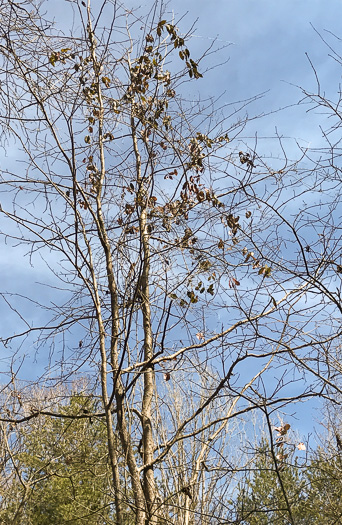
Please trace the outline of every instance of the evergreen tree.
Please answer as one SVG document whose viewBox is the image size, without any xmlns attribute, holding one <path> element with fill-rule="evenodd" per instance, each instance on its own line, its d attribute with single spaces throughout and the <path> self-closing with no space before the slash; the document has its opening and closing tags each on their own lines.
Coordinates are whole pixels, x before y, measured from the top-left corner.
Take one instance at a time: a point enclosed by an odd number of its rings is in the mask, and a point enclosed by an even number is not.
<svg viewBox="0 0 342 525">
<path fill-rule="evenodd" d="M 276 464 L 268 442 L 264 439 L 256 453 L 255 464 L 250 479 L 246 478 L 241 483 L 237 500 L 237 522 L 246 525 L 286 525 L 290 523 L 297 524 L 307 523 L 303 518 L 308 486 L 308 482 L 304 472 L 298 465 L 297 461 L 284 463 L 276 460 Z"/>
<path fill-rule="evenodd" d="M 307 477 L 310 484 L 310 490 L 308 494 L 305 510 L 306 517 L 311 519 L 311 523 L 315 523 L 320 524 L 323 516 L 325 525 L 336 525 L 342 522 L 342 457 L 338 450 L 328 452 L 319 447 L 307 470 Z"/>
<path fill-rule="evenodd" d="M 238 494 L 235 504 L 235 523 L 246 525 L 285 525 L 289 524 L 318 525 L 336 525 L 342 522 L 342 458 L 338 450 L 328 452 L 321 447 L 316 451 L 307 465 L 301 467 L 290 452 L 285 461 L 279 460 L 279 453 L 273 454 L 267 441 L 263 440 L 256 454 L 254 465 L 250 478 L 244 478 L 239 487 Z"/>
<path fill-rule="evenodd" d="M 12 484 L 11 491 L 6 494 L 0 514 L 0 523 L 24 523 L 28 525 L 59 525 L 67 523 L 94 525 L 103 525 L 115 522 L 112 507 L 114 496 L 111 492 L 110 473 L 106 440 L 106 428 L 101 418 L 88 416 L 96 411 L 96 402 L 83 395 L 72 395 L 69 402 L 56 408 L 66 418 L 51 418 L 44 416 L 32 419 L 24 426 L 19 426 L 17 430 L 16 452 L 14 453 L 12 467 L 18 470 L 19 477 Z"/>
</svg>

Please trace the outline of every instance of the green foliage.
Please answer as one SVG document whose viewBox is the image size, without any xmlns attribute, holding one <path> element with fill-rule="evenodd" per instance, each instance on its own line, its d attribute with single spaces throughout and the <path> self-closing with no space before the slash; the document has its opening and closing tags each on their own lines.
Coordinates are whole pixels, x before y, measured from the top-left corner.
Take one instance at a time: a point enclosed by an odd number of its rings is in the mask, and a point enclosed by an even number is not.
<svg viewBox="0 0 342 525">
<path fill-rule="evenodd" d="M 13 484 L 12 490 L 0 513 L 0 523 L 13 523 L 15 516 L 20 517 L 19 523 L 39 525 L 60 525 L 66 523 L 96 525 L 113 523 L 111 504 L 114 498 L 109 489 L 111 485 L 109 465 L 107 460 L 106 429 L 102 419 L 85 417 L 75 419 L 65 418 L 50 418 L 42 416 L 31 420 L 27 425 L 18 428 L 20 448 L 13 458 L 26 486 L 25 490 L 17 480 Z M 62 414 L 77 416 L 96 411 L 96 403 L 81 395 L 73 395 L 67 405 L 56 407 L 56 411 Z"/>
<path fill-rule="evenodd" d="M 307 496 L 306 509 L 306 515 L 311 517 L 313 523 L 321 523 L 318 518 L 324 516 L 324 523 L 333 525 L 342 522 L 342 458 L 341 453 L 335 451 L 334 453 L 328 454 L 321 449 L 319 449 L 308 467 L 307 475 L 311 488 Z"/>
<path fill-rule="evenodd" d="M 286 525 L 290 523 L 290 512 L 296 524 L 304 523 L 307 482 L 302 470 L 298 465 L 296 461 L 292 464 L 288 463 L 276 471 L 272 455 L 267 441 L 263 441 L 256 454 L 255 463 L 255 469 L 250 479 L 244 480 L 239 489 L 239 495 L 237 501 L 237 508 L 238 522 L 247 525 Z M 283 487 L 286 494 L 285 498 Z M 282 482 L 281 486 L 279 476 Z"/>
<path fill-rule="evenodd" d="M 256 454 L 254 469 L 250 479 L 244 479 L 239 486 L 238 496 L 235 503 L 236 515 L 236 523 L 247 525 L 285 525 L 292 523 L 296 525 L 300 524 L 321 525 L 323 516 L 325 525 L 333 525 L 341 522 L 342 516 L 342 458 L 340 454 L 329 455 L 320 449 L 313 457 L 308 465 L 300 467 L 296 459 L 288 458 L 286 463 L 279 469 L 277 474 L 272 455 L 268 443 L 264 440 Z M 279 480 L 280 475 L 282 488 Z"/>
</svg>

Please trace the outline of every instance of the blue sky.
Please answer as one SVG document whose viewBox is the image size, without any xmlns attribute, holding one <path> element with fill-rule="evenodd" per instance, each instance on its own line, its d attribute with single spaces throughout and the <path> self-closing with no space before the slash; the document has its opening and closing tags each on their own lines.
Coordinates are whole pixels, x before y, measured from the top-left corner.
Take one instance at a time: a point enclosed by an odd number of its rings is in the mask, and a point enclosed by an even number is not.
<svg viewBox="0 0 342 525">
<path fill-rule="evenodd" d="M 207 93 L 212 94 L 225 92 L 224 100 L 231 101 L 245 99 L 260 93 L 267 92 L 264 98 L 249 110 L 251 114 L 261 111 L 268 112 L 296 103 L 301 97 L 301 92 L 294 85 L 315 90 L 315 78 L 307 57 L 307 52 L 318 73 L 324 90 L 331 94 L 337 91 L 341 75 L 338 64 L 328 57 L 329 50 L 324 44 L 315 30 L 338 48 L 338 42 L 327 31 L 339 35 L 342 12 L 342 2 L 334 0 L 325 3 L 320 0 L 260 0 L 215 0 L 211 2 L 188 0 L 184 2 L 173 0 L 168 5 L 168 9 L 174 11 L 176 17 L 187 9 L 188 13 L 182 22 L 182 28 L 198 17 L 194 39 L 190 44 L 192 52 L 203 50 L 212 43 L 212 39 L 216 37 L 218 46 L 232 44 L 210 59 L 217 63 L 223 62 L 229 58 L 228 62 L 208 75 L 211 78 L 200 83 L 197 89 L 202 90 L 204 83 Z M 317 139 L 318 130 L 308 124 L 304 108 L 282 112 L 267 119 L 266 131 L 272 134 L 276 125 L 280 134 L 302 139 L 311 143 Z M 261 135 L 266 125 L 256 122 L 255 130 Z M 150 4 L 141 2 L 142 6 Z M 318 119 L 313 119 L 316 125 Z"/>
<path fill-rule="evenodd" d="M 218 50 L 205 64 L 210 67 L 217 66 L 198 82 L 197 91 L 202 97 L 222 95 L 221 102 L 232 102 L 250 98 L 265 92 L 264 97 L 249 107 L 249 115 L 273 112 L 291 105 L 296 107 L 272 115 L 250 128 L 251 134 L 273 135 L 276 126 L 279 134 L 300 140 L 311 145 L 319 142 L 320 132 L 317 125 L 322 124 L 322 116 L 306 113 L 307 107 L 296 105 L 302 97 L 300 87 L 309 90 L 316 90 L 315 76 L 309 62 L 309 57 L 318 73 L 322 88 L 329 97 L 337 92 L 341 76 L 340 66 L 327 55 L 331 52 L 319 36 L 323 37 L 337 52 L 342 51 L 342 45 L 334 35 L 340 36 L 340 21 L 342 17 L 342 1 L 331 0 L 327 3 L 320 0 L 214 0 L 210 2 L 202 0 L 172 0 L 165 3 L 165 19 L 179 21 L 180 31 L 187 31 L 195 22 L 192 40 L 189 44 L 193 57 L 199 57 L 212 43 Z M 48 12 L 53 14 L 58 25 L 70 20 L 70 4 L 60 0 L 56 2 L 49 2 Z M 138 16 L 143 16 L 153 6 L 151 1 L 128 0 L 121 3 Z M 102 2 L 93 0 L 92 7 L 101 6 Z M 191 82 L 191 93 L 196 92 L 196 87 Z"/>
<path fill-rule="evenodd" d="M 210 57 L 206 64 L 211 67 L 222 63 L 222 67 L 216 67 L 195 84 L 191 83 L 192 94 L 197 91 L 202 97 L 222 95 L 221 103 L 233 102 L 253 97 L 261 93 L 266 94 L 248 107 L 248 111 L 251 116 L 264 113 L 272 113 L 261 119 L 253 120 L 246 131 L 246 136 L 253 137 L 256 133 L 261 137 L 273 137 L 276 127 L 279 134 L 288 137 L 289 150 L 291 154 L 296 155 L 295 139 L 302 144 L 317 146 L 322 144 L 320 124 L 326 128 L 327 122 L 325 117 L 314 112 L 307 113 L 308 106 L 296 104 L 303 97 L 298 85 L 310 91 L 316 89 L 315 76 L 306 54 L 308 54 L 318 73 L 322 86 L 329 96 L 336 96 L 341 78 L 340 66 L 333 59 L 328 57 L 329 50 L 319 37 L 318 32 L 338 50 L 341 45 L 328 31 L 339 35 L 342 12 L 342 1 L 332 0 L 327 3 L 320 0 L 260 0 L 185 1 L 175 0 L 168 3 L 167 12 L 174 12 L 176 20 L 187 11 L 186 17 L 179 23 L 180 30 L 187 30 L 197 18 L 193 39 L 189 45 L 193 57 L 198 56 L 216 40 L 215 46 L 222 49 Z M 43 266 L 38 264 L 35 269 L 21 271 L 20 260 L 16 259 L 15 264 L 3 253 L 1 258 L 3 275 L 9 276 L 15 266 L 17 277 L 15 284 L 18 291 L 28 295 L 32 283 L 45 281 L 45 275 L 41 274 Z M 59 0 L 50 5 L 54 10 L 57 23 L 68 17 L 68 11 L 59 7 L 68 5 L 63 0 Z M 303 414 L 297 428 L 309 433 L 312 412 Z M 152 2 L 127 1 L 127 7 L 140 7 L 142 15 Z M 261 143 L 265 154 L 276 156 L 271 139 Z M 51 290 L 45 293 L 52 294 Z"/>
<path fill-rule="evenodd" d="M 246 131 L 246 136 L 273 137 L 276 129 L 278 134 L 289 138 L 286 144 L 289 155 L 298 156 L 297 141 L 303 146 L 318 147 L 324 144 L 320 127 L 327 128 L 330 124 L 321 111 L 308 111 L 308 105 L 297 105 L 303 97 L 300 87 L 312 92 L 318 88 L 310 60 L 318 74 L 322 90 L 329 97 L 336 100 L 342 71 L 340 65 L 332 58 L 328 56 L 331 52 L 322 38 L 338 53 L 342 51 L 342 44 L 336 37 L 341 37 L 342 2 L 335 0 L 324 2 L 320 0 L 218 0 L 209 1 L 196 0 L 174 0 L 169 2 L 167 10 L 175 13 L 175 19 L 187 12 L 179 27 L 186 29 L 197 19 L 193 40 L 188 44 L 193 55 L 198 56 L 216 40 L 215 46 L 224 48 L 210 58 L 210 65 L 224 64 L 208 72 L 195 87 L 192 82 L 191 88 L 198 91 L 202 97 L 223 95 L 220 102 L 231 102 L 249 98 L 264 92 L 263 97 L 249 106 L 248 113 L 252 116 L 264 113 L 276 112 L 268 116 L 252 122 Z M 289 420 L 296 431 L 311 436 L 310 445 L 314 445 L 314 427 L 319 428 L 321 402 L 313 401 L 308 404 L 292 405 Z M 277 148 L 273 140 L 267 140 L 260 144 L 266 155 L 277 156 Z M 151 2 L 126 2 L 133 6 L 141 5 L 142 12 Z"/>
</svg>

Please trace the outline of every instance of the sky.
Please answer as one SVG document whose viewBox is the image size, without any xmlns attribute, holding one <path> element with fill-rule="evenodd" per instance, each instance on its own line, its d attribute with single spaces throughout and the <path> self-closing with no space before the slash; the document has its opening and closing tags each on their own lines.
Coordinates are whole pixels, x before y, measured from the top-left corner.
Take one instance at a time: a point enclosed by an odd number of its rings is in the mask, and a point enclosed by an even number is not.
<svg viewBox="0 0 342 525">
<path fill-rule="evenodd" d="M 263 118 L 252 121 L 245 133 L 251 136 L 270 137 L 277 133 L 288 138 L 289 150 L 295 154 L 297 140 L 303 145 L 317 147 L 322 144 L 322 135 L 319 126 L 327 127 L 326 117 L 313 111 L 307 113 L 308 105 L 297 105 L 303 96 L 300 87 L 314 92 L 316 88 L 315 74 L 310 64 L 310 60 L 319 77 L 323 91 L 329 96 L 336 97 L 341 79 L 341 69 L 338 63 L 327 55 L 332 53 L 322 39 L 326 39 L 337 52 L 342 51 L 342 45 L 336 36 L 341 38 L 342 0 L 332 0 L 326 2 L 319 0 L 182 0 L 170 0 L 166 10 L 174 15 L 176 20 L 185 15 L 178 25 L 184 31 L 196 21 L 193 37 L 189 45 L 193 56 L 199 56 L 212 44 L 219 49 L 206 64 L 212 68 L 196 86 L 192 83 L 190 87 L 204 97 L 220 97 L 220 103 L 237 102 L 264 93 L 262 97 L 248 107 L 249 115 L 269 114 Z M 53 11 L 57 23 L 62 23 L 68 18 L 68 11 L 59 7 L 67 4 L 62 0 L 47 3 Z M 150 7 L 151 2 L 126 0 L 127 9 L 133 8 L 142 14 Z M 0 260 L 5 278 L 13 268 L 13 263 L 3 254 Z M 23 293 L 27 294 L 32 283 L 43 279 L 31 273 L 28 281 L 23 277 Z M 312 413 L 303 415 L 305 425 L 298 425 L 303 432 L 310 428 Z M 276 155 L 272 150 L 272 142 L 266 140 L 262 146 L 269 156 Z M 15 265 L 20 267 L 20 262 L 16 260 Z M 93 0 L 93 5 L 97 5 L 98 0 Z"/>
<path fill-rule="evenodd" d="M 216 64 L 227 62 L 209 73 L 199 85 L 201 92 L 205 90 L 211 95 L 224 93 L 223 99 L 230 102 L 249 98 L 261 93 L 265 93 L 263 99 L 249 108 L 250 114 L 267 113 L 291 105 L 296 105 L 302 96 L 299 86 L 309 90 L 314 90 L 316 86 L 314 73 L 309 63 L 308 56 L 317 71 L 324 90 L 330 95 L 337 91 L 341 75 L 340 68 L 333 60 L 328 58 L 329 49 L 324 45 L 319 34 L 340 50 L 342 46 L 328 31 L 340 36 L 340 22 L 342 15 L 342 2 L 335 0 L 324 2 L 320 0 L 216 0 L 209 2 L 201 0 L 171 0 L 168 5 L 168 10 L 173 11 L 175 16 L 187 13 L 182 22 L 182 28 L 197 19 L 194 37 L 190 44 L 191 50 L 195 55 L 212 44 L 216 37 L 216 47 L 230 45 L 210 58 Z M 312 144 L 319 140 L 320 133 L 316 125 L 322 122 L 313 115 L 306 115 L 306 107 L 296 107 L 291 110 L 283 111 L 255 124 L 255 132 L 262 134 L 273 134 L 276 126 L 280 134 L 297 138 Z M 139 2 L 143 10 L 150 2 Z M 308 125 L 308 117 L 315 125 Z M 128 5 L 135 5 L 128 1 Z"/>
<path fill-rule="evenodd" d="M 204 64 L 210 69 L 198 83 L 198 94 L 203 98 L 220 96 L 220 103 L 231 103 L 252 98 L 261 94 L 265 94 L 248 107 L 249 116 L 270 114 L 261 121 L 257 120 L 247 129 L 251 136 L 273 136 L 276 128 L 279 135 L 300 141 L 301 145 L 316 146 L 322 144 L 320 126 L 324 124 L 324 116 L 308 110 L 307 104 L 297 105 L 303 97 L 302 89 L 313 92 L 317 87 L 313 65 L 318 75 L 322 89 L 328 97 L 336 95 L 341 77 L 341 66 L 328 54 L 332 54 L 323 39 L 338 53 L 342 51 L 340 24 L 342 13 L 342 0 L 331 0 L 327 3 L 320 0 L 215 0 L 211 1 L 197 0 L 165 0 L 165 18 L 177 21 L 181 32 L 187 32 L 194 24 L 193 37 L 189 43 L 192 56 L 199 57 L 211 44 L 216 50 Z M 66 0 L 55 2 L 47 1 L 48 11 L 53 14 L 58 25 L 70 21 L 70 3 Z M 152 7 L 152 2 L 145 0 L 124 0 L 122 4 L 142 17 Z M 97 7 L 103 4 L 98 0 L 92 0 L 92 6 Z M 196 93 L 196 87 L 191 82 L 191 94 Z M 65 9 L 59 9 L 64 2 Z M 272 156 L 272 146 L 268 151 Z"/>
</svg>

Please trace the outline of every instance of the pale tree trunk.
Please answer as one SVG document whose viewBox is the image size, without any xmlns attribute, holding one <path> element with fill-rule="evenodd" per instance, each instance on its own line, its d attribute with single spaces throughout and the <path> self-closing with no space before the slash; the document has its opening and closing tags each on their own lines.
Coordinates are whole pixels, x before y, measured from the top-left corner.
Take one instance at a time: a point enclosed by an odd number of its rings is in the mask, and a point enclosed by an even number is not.
<svg viewBox="0 0 342 525">
<path fill-rule="evenodd" d="M 140 207 L 139 225 L 141 240 L 141 272 L 136 293 L 140 296 L 143 321 L 144 343 L 144 360 L 149 363 L 144 367 L 143 376 L 142 423 L 142 436 L 143 464 L 150 464 L 153 460 L 154 443 L 152 430 L 151 409 L 155 386 L 154 368 L 152 363 L 153 355 L 153 339 L 151 321 L 150 288 L 149 286 L 150 268 L 150 256 L 149 237 L 147 220 L 148 190 L 147 186 L 149 179 L 145 181 L 142 176 L 141 171 L 141 161 L 136 132 L 134 118 L 132 115 L 131 120 L 131 127 L 134 151 L 136 162 L 136 174 L 139 191 L 137 195 L 137 201 Z M 157 523 L 157 518 L 155 514 L 156 500 L 157 495 L 153 469 L 153 465 L 146 468 L 143 467 L 143 488 L 145 496 L 149 523 Z"/>
<path fill-rule="evenodd" d="M 103 403 L 105 408 L 109 455 L 112 469 L 116 507 L 116 518 L 119 525 L 124 524 L 124 513 L 122 503 L 122 490 L 118 465 L 118 456 L 113 428 L 112 407 L 113 398 L 115 397 L 118 428 L 121 443 L 131 476 L 135 505 L 136 525 L 143 525 L 145 517 L 145 508 L 143 494 L 140 481 L 140 477 L 125 418 L 124 397 L 120 376 L 117 341 L 120 329 L 117 287 L 114 275 L 110 243 L 107 233 L 102 211 L 101 193 L 106 174 L 105 159 L 103 144 L 104 140 L 103 131 L 104 112 L 100 79 L 100 69 L 95 52 L 96 46 L 90 16 L 90 4 L 88 0 L 88 30 L 90 47 L 96 79 L 99 107 L 99 134 L 100 170 L 100 179 L 98 183 L 96 200 L 97 206 L 97 221 L 98 233 L 105 255 L 108 284 L 111 300 L 111 326 L 110 345 L 111 367 L 113 371 L 114 395 L 109 397 L 107 383 L 108 369 L 107 356 L 105 344 L 106 340 L 106 335 L 101 313 L 100 298 L 96 296 L 97 315 L 100 338 L 101 366 L 101 383 Z"/>
</svg>

